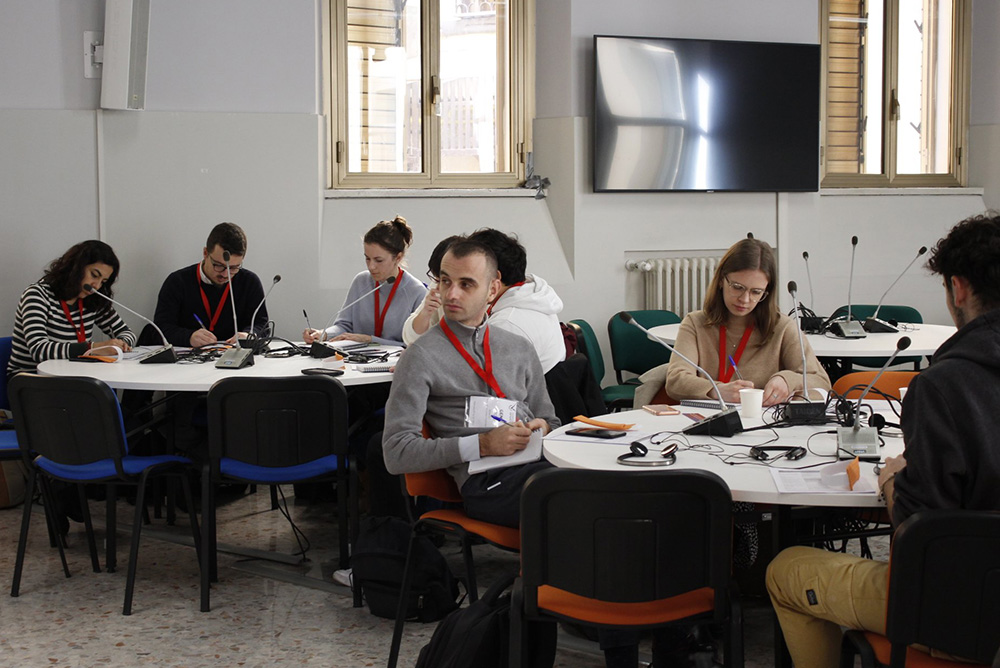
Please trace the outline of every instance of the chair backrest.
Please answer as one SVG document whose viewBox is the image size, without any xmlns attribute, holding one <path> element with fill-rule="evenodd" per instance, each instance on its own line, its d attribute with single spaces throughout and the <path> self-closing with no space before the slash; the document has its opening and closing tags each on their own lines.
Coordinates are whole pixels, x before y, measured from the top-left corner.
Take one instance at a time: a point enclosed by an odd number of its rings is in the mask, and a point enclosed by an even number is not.
<svg viewBox="0 0 1000 668">
<path fill-rule="evenodd" d="M 603 381 L 605 370 L 603 356 L 595 332 L 586 320 L 576 319 L 566 323 L 575 331 L 577 338 L 577 350 L 588 358 L 595 380 L 599 387 Z"/>
<path fill-rule="evenodd" d="M 608 330 L 614 367 L 619 384 L 623 382 L 622 372 L 626 371 L 639 375 L 653 368 L 669 362 L 671 353 L 667 348 L 649 339 L 642 331 L 623 321 L 616 314 L 608 321 Z M 636 322 L 647 329 L 655 326 L 680 323 L 681 319 L 677 314 L 666 310 L 639 310 L 630 312 Z"/>
<path fill-rule="evenodd" d="M 213 463 L 224 457 L 257 466 L 283 467 L 306 463 L 328 455 L 348 455 L 348 423 L 346 390 L 337 379 L 325 376 L 304 375 L 295 377 L 276 378 L 230 377 L 216 382 L 210 389 L 207 400 L 210 455 Z"/>
<path fill-rule="evenodd" d="M 534 614 L 537 610 L 537 588 L 546 585 L 571 594 L 605 602 L 634 603 L 659 600 L 707 587 L 714 589 L 717 612 L 724 611 L 731 571 L 731 495 L 724 481 L 714 473 L 696 470 L 625 473 L 571 469 L 547 469 L 532 476 L 524 487 L 521 500 L 522 575 L 524 586 L 525 613 Z"/>
<path fill-rule="evenodd" d="M 120 459 L 128 453 L 120 407 L 115 393 L 102 381 L 85 377 L 59 377 L 20 373 L 10 380 L 8 390 L 13 412 L 16 416 L 15 425 L 18 441 L 23 453 L 35 453 L 60 464 L 79 466 L 110 458 L 115 460 L 118 475 L 124 477 Z"/>
<path fill-rule="evenodd" d="M 0 409 L 10 410 L 10 403 L 8 398 L 7 385 L 7 368 L 12 351 L 12 337 L 0 337 Z"/>
<path fill-rule="evenodd" d="M 911 306 L 883 304 L 879 310 L 879 319 L 907 323 L 923 323 L 922 317 L 919 311 Z M 871 317 L 878 305 L 872 304 L 851 304 L 851 314 L 853 319 L 860 320 Z M 834 311 L 832 317 L 846 316 L 848 306 L 844 305 Z"/>
<path fill-rule="evenodd" d="M 601 394 L 601 390 L 593 376 L 588 359 L 582 353 L 575 353 L 563 361 L 558 363 L 545 374 L 546 387 L 556 415 L 563 424 L 569 424 L 578 414 L 592 417 L 606 413 L 607 409 Z"/>
<path fill-rule="evenodd" d="M 847 374 L 836 380 L 832 388 L 834 392 L 849 399 L 857 399 L 878 372 L 874 371 L 860 371 Z M 899 400 L 899 388 L 906 388 L 918 372 L 885 371 L 874 385 L 872 392 L 876 390 Z M 874 399 L 880 399 L 881 397 L 870 392 L 868 396 Z"/>
<path fill-rule="evenodd" d="M 461 503 L 463 499 L 452 476 L 444 468 L 430 471 L 404 474 L 407 493 L 412 497 L 422 496 L 436 499 L 444 502 Z"/>
<path fill-rule="evenodd" d="M 893 663 L 906 653 L 896 650 L 916 643 L 984 664 L 991 664 L 1000 646 L 1000 512 L 951 510 L 934 510 L 915 513 L 895 531 L 890 562 L 890 578 L 886 636 L 893 644 Z"/>
</svg>

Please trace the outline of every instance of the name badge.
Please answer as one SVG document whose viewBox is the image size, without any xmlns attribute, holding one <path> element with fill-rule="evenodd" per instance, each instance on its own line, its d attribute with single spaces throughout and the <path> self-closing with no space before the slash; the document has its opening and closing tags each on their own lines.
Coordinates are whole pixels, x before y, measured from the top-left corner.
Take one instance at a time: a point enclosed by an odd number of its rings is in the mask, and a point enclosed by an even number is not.
<svg viewBox="0 0 1000 668">
<path fill-rule="evenodd" d="M 506 423 L 513 423 L 517 421 L 517 413 L 518 401 L 489 396 L 475 396 L 466 398 L 466 426 L 473 428 L 493 428 Z"/>
</svg>

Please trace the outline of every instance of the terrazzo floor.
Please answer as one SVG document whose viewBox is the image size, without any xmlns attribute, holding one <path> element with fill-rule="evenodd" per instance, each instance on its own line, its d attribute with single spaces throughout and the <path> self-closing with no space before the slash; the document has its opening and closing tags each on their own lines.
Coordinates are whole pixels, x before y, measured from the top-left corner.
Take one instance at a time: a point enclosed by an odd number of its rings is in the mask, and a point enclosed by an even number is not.
<svg viewBox="0 0 1000 668">
<path fill-rule="evenodd" d="M 374 617 L 364 608 L 353 608 L 349 589 L 331 582 L 337 554 L 335 507 L 332 503 L 297 503 L 290 497 L 291 514 L 311 542 L 308 561 L 298 565 L 279 564 L 227 553 L 219 553 L 220 582 L 212 587 L 212 612 L 199 613 L 198 569 L 185 514 L 180 513 L 174 528 L 157 518 L 143 530 L 132 616 L 121 615 L 127 564 L 129 527 L 134 507 L 119 501 L 118 571 L 94 573 L 91 568 L 82 524 L 71 523 L 67 556 L 73 577 L 63 578 L 56 550 L 49 547 L 40 508 L 33 515 L 19 598 L 0 596 L 0 666 L 123 666 L 329 666 L 340 668 L 386 665 L 393 621 Z M 297 548 L 287 522 L 280 513 L 272 510 L 265 490 L 234 499 L 219 509 L 219 542 L 275 552 L 292 552 Z M 745 603 L 746 665 L 750 668 L 773 666 L 771 613 L 759 600 Z M 13 572 L 22 508 L 0 509 L 0 571 L 5 589 Z M 561 633 L 556 666 L 588 668 L 604 666 L 595 644 Z M 487 547 L 474 548 L 480 587 L 490 584 L 492 574 L 517 567 L 517 556 Z M 411 666 L 434 630 L 434 623 L 406 625 L 399 666 Z M 103 566 L 103 502 L 91 501 Z M 442 549 L 461 573 L 457 544 L 446 543 Z"/>
</svg>

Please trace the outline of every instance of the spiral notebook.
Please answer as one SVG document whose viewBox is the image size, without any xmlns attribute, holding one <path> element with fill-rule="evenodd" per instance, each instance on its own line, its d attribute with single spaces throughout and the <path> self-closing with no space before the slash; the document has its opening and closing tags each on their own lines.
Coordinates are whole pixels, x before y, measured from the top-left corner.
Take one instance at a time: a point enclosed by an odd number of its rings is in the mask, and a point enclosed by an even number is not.
<svg viewBox="0 0 1000 668">
<path fill-rule="evenodd" d="M 707 409 L 719 409 L 720 407 L 718 400 L 692 400 L 686 399 L 679 402 L 683 406 Z M 726 402 L 726 408 L 737 408 L 741 404 Z"/>
<path fill-rule="evenodd" d="M 392 372 L 395 365 L 385 364 L 366 364 L 368 365 L 359 364 L 355 366 L 356 370 L 363 373 Z"/>
</svg>

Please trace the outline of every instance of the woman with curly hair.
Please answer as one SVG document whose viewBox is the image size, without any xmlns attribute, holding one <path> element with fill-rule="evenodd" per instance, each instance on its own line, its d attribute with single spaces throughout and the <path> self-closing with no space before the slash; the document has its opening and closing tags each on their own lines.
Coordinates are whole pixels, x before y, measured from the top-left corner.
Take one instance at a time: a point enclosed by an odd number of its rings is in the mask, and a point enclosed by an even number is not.
<svg viewBox="0 0 1000 668">
<path fill-rule="evenodd" d="M 20 298 L 15 317 L 12 352 L 7 371 L 8 377 L 20 372 L 33 371 L 40 362 L 50 359 L 66 359 L 79 357 L 89 351 L 115 346 L 127 352 L 135 343 L 136 337 L 116 312 L 112 304 L 92 291 L 111 297 L 113 285 L 119 273 L 119 261 L 111 247 L 98 239 L 77 243 L 49 265 L 41 279 L 27 288 Z M 95 324 L 107 338 L 94 338 L 93 333 Z"/>
</svg>

